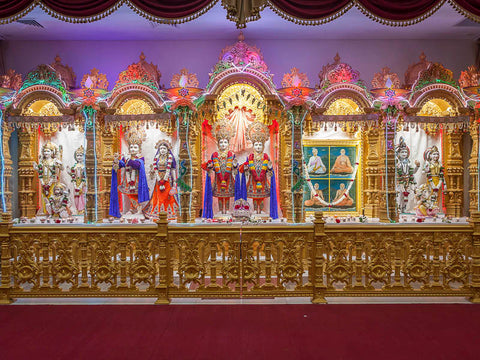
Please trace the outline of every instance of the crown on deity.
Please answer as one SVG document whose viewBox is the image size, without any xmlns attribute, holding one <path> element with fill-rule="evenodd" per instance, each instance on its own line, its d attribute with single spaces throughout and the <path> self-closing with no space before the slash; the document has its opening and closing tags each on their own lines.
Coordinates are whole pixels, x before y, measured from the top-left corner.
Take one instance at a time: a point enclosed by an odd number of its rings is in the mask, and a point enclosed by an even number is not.
<svg viewBox="0 0 480 360">
<path fill-rule="evenodd" d="M 127 132 L 125 136 L 127 141 L 130 145 L 135 144 L 141 146 L 142 144 L 146 139 L 146 134 L 144 130 L 140 128 L 141 129 L 137 129 L 132 127 Z"/>
<path fill-rule="evenodd" d="M 62 183 L 58 182 L 54 184 L 53 188 L 54 190 L 59 188 L 60 190 L 61 188 L 62 192 L 65 192 L 67 189 L 66 185 Z"/>
<path fill-rule="evenodd" d="M 399 142 L 399 143 L 396 147 L 396 152 L 397 156 L 403 150 L 407 150 L 408 155 L 406 156 L 409 157 L 410 155 L 410 150 L 408 146 L 407 146 L 403 137 L 400 137 Z"/>
<path fill-rule="evenodd" d="M 222 139 L 227 139 L 228 141 L 232 138 L 234 134 L 234 130 L 230 122 L 225 119 L 220 119 L 222 120 L 218 120 L 214 126 L 213 130 L 213 134 L 214 136 L 217 140 L 218 141 Z"/>
<path fill-rule="evenodd" d="M 437 153 L 440 154 L 440 152 L 437 146 L 435 145 L 433 145 L 433 146 L 426 149 L 424 153 L 424 160 L 426 161 L 430 161 L 430 158 L 433 153 Z"/>
<path fill-rule="evenodd" d="M 268 140 L 269 136 L 269 130 L 267 126 L 261 122 L 257 121 L 253 121 L 247 128 L 247 138 L 253 143 L 260 142 L 264 143 Z"/>
<path fill-rule="evenodd" d="M 42 154 L 45 149 L 48 149 L 52 151 L 52 157 L 55 157 L 57 154 L 59 149 L 58 146 L 50 141 L 49 141 L 45 143 L 42 148 Z"/>
<path fill-rule="evenodd" d="M 162 145 L 167 147 L 168 150 L 171 150 L 172 146 L 170 141 L 166 139 L 162 139 L 157 142 L 155 146 L 156 149 L 159 149 Z"/>
<path fill-rule="evenodd" d="M 80 147 L 75 150 L 74 155 L 75 159 L 77 156 L 78 155 L 82 155 L 82 157 L 85 153 L 85 151 L 83 145 L 80 146 Z"/>
</svg>

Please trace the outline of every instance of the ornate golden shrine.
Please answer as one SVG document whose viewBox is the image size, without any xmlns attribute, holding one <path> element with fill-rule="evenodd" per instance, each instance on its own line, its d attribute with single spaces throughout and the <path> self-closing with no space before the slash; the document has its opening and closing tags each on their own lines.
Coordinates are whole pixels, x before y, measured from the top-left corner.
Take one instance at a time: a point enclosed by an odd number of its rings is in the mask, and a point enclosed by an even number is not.
<svg viewBox="0 0 480 360">
<path fill-rule="evenodd" d="M 168 303 L 171 297 L 310 296 L 313 302 L 324 302 L 326 296 L 429 295 L 471 296 L 476 303 L 479 297 L 478 178 L 478 70 L 472 67 L 462 74 L 458 86 L 449 71 L 440 64 L 427 62 L 425 55 L 405 73 L 406 88 L 401 88 L 399 77 L 387 68 L 376 74 L 369 92 L 359 73 L 336 57 L 320 71 L 318 88 L 312 88 L 306 76 L 295 68 L 283 77 L 282 88 L 277 89 L 259 50 L 240 39 L 236 44 L 223 50 L 205 89 L 200 89 L 196 76 L 183 69 L 173 77 L 169 90 L 159 87 L 160 71 L 141 54 L 140 59 L 121 73 L 113 89 L 109 92 L 107 78 L 96 69 L 83 76 L 80 89 L 74 89 L 75 75 L 70 67 L 62 65 L 59 57 L 50 65 L 41 65 L 27 76 L 24 83 L 13 70 L 0 79 L 10 88 L 2 118 L 2 189 L 4 208 L 1 225 L 2 267 L 1 301 L 7 303 L 15 296 L 157 296 L 159 303 Z M 12 212 L 28 221 L 36 214 L 39 191 L 39 179 L 31 164 L 38 159 L 41 144 L 65 131 L 84 139 L 87 185 L 85 223 L 108 222 L 112 166 L 115 153 L 121 153 L 125 134 L 130 129 L 140 129 L 173 142 L 178 164 L 179 187 L 177 225 L 168 225 L 164 214 L 157 225 L 64 225 L 12 225 Z M 334 134 L 331 143 L 356 140 L 361 150 L 358 167 L 357 213 L 386 222 L 397 221 L 394 146 L 397 132 L 413 131 L 441 139 L 441 151 L 448 188 L 444 193 L 443 206 L 447 215 L 456 218 L 469 215 L 471 224 L 401 224 L 388 226 L 348 224 L 337 227 L 325 223 L 321 212 L 315 212 L 314 225 L 305 224 L 305 178 L 302 168 L 305 161 L 304 146 L 312 141 L 329 141 L 325 134 Z M 270 127 L 269 151 L 276 174 L 280 209 L 287 222 L 304 223 L 293 226 L 279 223 L 264 225 L 180 225 L 194 221 L 201 215 L 203 194 L 202 163 L 205 159 L 209 128 L 237 108 L 245 110 L 254 121 L 260 121 Z M 18 158 L 9 151 L 8 140 L 15 131 L 19 144 Z M 18 168 L 18 187 L 11 184 L 14 162 Z M 464 154 L 464 141 L 471 142 L 471 154 Z M 464 185 L 464 169 L 468 169 L 469 185 Z M 12 209 L 13 197 L 18 197 L 18 209 Z"/>
</svg>

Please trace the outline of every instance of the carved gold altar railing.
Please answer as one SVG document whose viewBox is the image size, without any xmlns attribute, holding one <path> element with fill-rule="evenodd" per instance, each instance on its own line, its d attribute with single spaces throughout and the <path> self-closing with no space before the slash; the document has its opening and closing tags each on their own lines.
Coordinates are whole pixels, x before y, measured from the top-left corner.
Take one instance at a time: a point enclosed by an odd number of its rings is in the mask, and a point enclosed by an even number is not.
<svg viewBox="0 0 480 360">
<path fill-rule="evenodd" d="M 158 304 L 169 303 L 171 298 L 188 297 L 221 298 L 296 296 L 311 297 L 313 303 L 325 303 L 327 297 L 338 296 L 466 296 L 473 302 L 480 302 L 480 213 L 474 212 L 470 224 L 401 224 L 389 225 L 355 224 L 326 225 L 321 214 L 317 212 L 314 224 L 210 225 L 168 225 L 164 215 L 156 225 L 13 226 L 7 213 L 0 224 L 1 261 L 0 303 L 11 303 L 16 297 L 125 297 L 155 297 Z"/>
</svg>

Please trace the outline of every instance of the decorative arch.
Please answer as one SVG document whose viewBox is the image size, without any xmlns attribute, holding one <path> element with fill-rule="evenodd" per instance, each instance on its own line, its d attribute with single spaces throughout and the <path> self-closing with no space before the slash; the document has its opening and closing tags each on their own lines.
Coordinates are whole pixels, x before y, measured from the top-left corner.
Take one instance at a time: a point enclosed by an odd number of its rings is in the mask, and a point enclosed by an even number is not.
<svg viewBox="0 0 480 360">
<path fill-rule="evenodd" d="M 458 110 L 467 106 L 465 97 L 461 89 L 453 78 L 453 72 L 445 68 L 441 63 L 430 63 L 427 68 L 419 72 L 417 79 L 412 86 L 413 92 L 410 98 L 410 104 L 414 107 L 421 107 L 430 100 L 436 98 L 442 99 L 450 103 Z"/>
<path fill-rule="evenodd" d="M 231 46 L 228 46 L 222 50 L 218 61 L 210 75 L 210 79 L 206 89 L 206 93 L 212 95 L 219 95 L 224 89 L 232 84 L 239 83 L 246 83 L 256 88 L 263 96 L 268 95 L 273 95 L 278 96 L 275 86 L 272 80 L 273 75 L 269 71 L 267 66 L 259 49 L 244 42 L 244 37 L 241 32 L 238 38 L 238 42 Z"/>
<path fill-rule="evenodd" d="M 411 98 L 410 102 L 412 107 L 418 108 L 422 108 L 427 102 L 433 99 L 440 99 L 444 100 L 452 105 L 455 109 L 458 115 L 459 110 L 467 106 L 465 98 L 462 93 L 459 89 L 447 84 L 440 84 L 433 84 L 429 85 L 414 93 Z"/>
<path fill-rule="evenodd" d="M 372 101 L 371 96 L 367 91 L 363 81 L 360 78 L 360 73 L 349 65 L 340 61 L 340 57 L 337 53 L 332 64 L 328 64 L 324 66 L 319 74 L 320 82 L 320 89 L 314 97 L 317 107 L 322 108 L 328 108 L 334 102 L 339 99 L 345 98 L 357 104 L 359 108 L 364 109 L 372 106 Z"/>
<path fill-rule="evenodd" d="M 72 101 L 71 94 L 67 91 L 68 87 L 61 77 L 53 67 L 49 65 L 41 64 L 34 70 L 28 73 L 25 80 L 15 96 L 13 103 L 13 109 L 21 111 L 35 100 L 48 100 L 55 104 L 57 108 L 62 109 L 67 108 Z"/>
<path fill-rule="evenodd" d="M 111 108 L 117 109 L 128 100 L 133 99 L 140 99 L 148 103 L 152 108 L 155 111 L 163 107 L 164 101 L 162 91 L 159 84 L 161 74 L 157 66 L 152 63 L 146 63 L 145 56 L 142 51 L 139 61 L 128 66 L 126 70 L 122 71 L 119 75 L 118 79 L 112 92 L 106 101 L 107 106 Z"/>
</svg>

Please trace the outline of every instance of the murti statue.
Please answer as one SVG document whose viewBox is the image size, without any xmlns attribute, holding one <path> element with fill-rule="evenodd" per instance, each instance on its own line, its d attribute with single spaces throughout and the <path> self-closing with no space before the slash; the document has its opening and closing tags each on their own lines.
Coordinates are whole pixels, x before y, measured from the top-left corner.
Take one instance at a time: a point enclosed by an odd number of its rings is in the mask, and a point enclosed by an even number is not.
<svg viewBox="0 0 480 360">
<path fill-rule="evenodd" d="M 78 215 L 84 214 L 85 210 L 86 179 L 84 159 L 85 150 L 81 145 L 74 153 L 75 164 L 71 168 L 67 166 L 67 170 L 69 175 L 70 175 L 74 190 L 74 202 Z"/>
<path fill-rule="evenodd" d="M 65 184 L 59 183 L 55 183 L 52 187 L 52 193 L 48 199 L 47 210 L 50 216 L 54 218 L 67 218 L 70 214 L 70 210 L 68 204 L 69 200 L 68 199 L 69 192 Z"/>
<path fill-rule="evenodd" d="M 340 189 L 337 189 L 335 198 L 333 199 L 333 203 L 336 203 L 335 207 L 339 207 L 352 206 L 354 202 L 353 198 L 351 197 L 349 193 L 349 189 L 345 187 L 345 183 L 340 183 L 339 188 Z M 340 201 L 337 203 L 335 202 Z"/>
<path fill-rule="evenodd" d="M 159 219 L 159 212 L 166 211 L 169 218 L 175 217 L 176 208 L 178 204 L 175 198 L 176 191 L 174 182 L 176 177 L 176 162 L 171 149 L 171 143 L 167 140 L 159 140 L 156 145 L 157 150 L 154 159 L 154 163 L 151 165 L 150 174 L 151 179 L 155 179 L 155 186 L 150 200 L 143 210 L 145 217 L 152 219 Z"/>
<path fill-rule="evenodd" d="M 416 215 L 422 218 L 425 217 L 435 217 L 439 211 L 439 208 L 437 203 L 438 197 L 438 193 L 431 190 L 429 186 L 425 183 L 415 190 L 416 205 L 415 209 Z"/>
<path fill-rule="evenodd" d="M 128 215 L 137 213 L 140 214 L 142 210 L 141 203 L 149 200 L 149 192 L 145 169 L 144 159 L 141 155 L 141 145 L 147 136 L 144 131 L 131 128 L 126 134 L 126 139 L 129 146 L 129 153 L 125 155 L 114 154 L 114 159 L 112 171 L 109 216 L 119 217 L 123 214 Z M 129 210 L 125 213 L 125 207 L 123 203 L 122 193 L 129 201 Z"/>
<path fill-rule="evenodd" d="M 218 120 L 213 129 L 213 134 L 217 141 L 218 150 L 211 155 L 211 159 L 202 165 L 203 170 L 207 171 L 205 187 L 204 212 L 203 218 L 209 218 L 213 217 L 212 202 L 212 197 L 218 198 L 218 206 L 221 214 L 226 214 L 230 207 L 230 198 L 234 197 L 236 190 L 238 193 L 240 184 L 237 170 L 238 164 L 234 153 L 229 150 L 230 146 L 230 140 L 234 134 L 233 126 L 226 120 Z M 214 174 L 213 187 L 211 186 L 210 173 Z"/>
<path fill-rule="evenodd" d="M 41 199 L 37 215 L 41 215 L 48 214 L 47 206 L 49 197 L 53 194 L 53 185 L 60 181 L 60 174 L 63 169 L 62 158 L 62 147 L 48 141 L 42 147 L 41 153 L 39 157 L 39 163 L 34 162 L 33 167 L 38 173 L 38 177 L 40 181 L 41 191 Z"/>
<path fill-rule="evenodd" d="M 427 177 L 427 182 L 418 189 L 416 195 L 417 201 L 417 205 L 415 209 L 418 216 L 434 216 L 439 212 L 438 200 L 442 186 L 446 191 L 446 185 L 444 177 L 444 169 L 440 161 L 440 152 L 436 146 L 433 146 L 425 150 L 424 155 L 425 162 L 423 170 Z"/>
<path fill-rule="evenodd" d="M 253 153 L 249 154 L 245 163 L 240 166 L 240 171 L 244 173 L 246 177 L 246 192 L 248 197 L 253 199 L 254 209 L 258 215 L 262 213 L 265 198 L 270 198 L 270 216 L 274 219 L 278 217 L 275 176 L 271 161 L 268 155 L 264 151 L 265 143 L 269 138 L 269 130 L 267 126 L 261 122 L 255 121 L 247 127 L 247 138 L 253 143 Z"/>
<path fill-rule="evenodd" d="M 430 189 L 435 192 L 439 192 L 442 188 L 442 184 L 445 191 L 448 185 L 445 183 L 444 172 L 444 168 L 440 161 L 440 153 L 436 145 L 426 149 L 424 153 L 424 158 L 425 162 L 423 170 L 427 177 L 427 183 Z"/>
<path fill-rule="evenodd" d="M 410 154 L 410 150 L 408 146 L 407 146 L 403 137 L 400 137 L 399 143 L 396 147 L 396 160 L 397 158 L 396 167 L 397 182 L 398 198 L 398 203 L 401 213 L 405 212 L 408 201 L 410 190 L 413 190 L 416 183 L 414 177 L 414 175 L 418 170 L 420 166 L 420 162 L 417 160 L 415 160 L 415 167 L 411 166 L 410 160 L 409 158 Z"/>
</svg>

